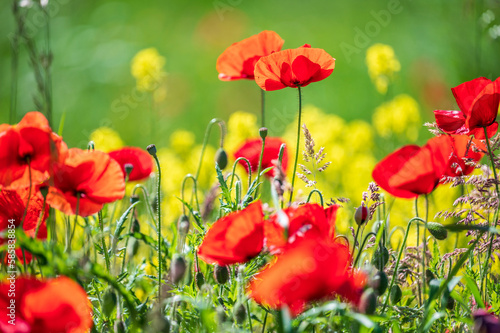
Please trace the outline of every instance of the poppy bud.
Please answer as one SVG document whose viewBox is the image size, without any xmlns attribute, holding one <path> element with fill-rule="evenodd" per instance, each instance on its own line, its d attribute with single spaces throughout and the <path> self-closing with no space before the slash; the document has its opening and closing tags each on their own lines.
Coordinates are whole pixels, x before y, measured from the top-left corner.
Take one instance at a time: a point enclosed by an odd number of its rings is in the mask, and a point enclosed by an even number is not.
<svg viewBox="0 0 500 333">
<path fill-rule="evenodd" d="M 186 215 L 181 215 L 181 216 L 178 221 L 178 233 L 183 237 L 184 237 L 189 233 L 190 225 L 189 217 Z"/>
<path fill-rule="evenodd" d="M 426 268 L 425 277 L 425 281 L 427 284 L 434 279 L 435 279 L 435 275 L 433 274 L 431 270 L 427 269 Z"/>
<path fill-rule="evenodd" d="M 228 158 L 227 154 L 223 148 L 221 146 L 217 151 L 215 155 L 215 159 L 217 164 L 221 170 L 225 169 L 228 163 Z"/>
<path fill-rule="evenodd" d="M 443 225 L 437 222 L 428 222 L 427 224 L 427 228 L 432 235 L 437 239 L 440 240 L 444 240 L 446 239 L 448 234 L 447 231 Z"/>
<path fill-rule="evenodd" d="M 181 255 L 175 255 L 173 259 L 172 259 L 170 272 L 171 274 L 172 280 L 174 284 L 178 284 L 183 278 L 185 274 L 187 266 L 186 261 Z"/>
<path fill-rule="evenodd" d="M 358 226 L 360 226 L 367 222 L 368 217 L 369 213 L 367 207 L 366 207 L 363 205 L 362 205 L 356 209 L 354 216 L 355 221 Z"/>
<path fill-rule="evenodd" d="M 127 176 L 129 176 L 132 171 L 134 167 L 133 164 L 129 163 L 125 163 L 124 165 L 124 169 Z"/>
<path fill-rule="evenodd" d="M 151 311 L 148 315 L 149 319 L 146 324 L 147 325 L 144 329 L 145 332 L 150 333 L 169 333 L 170 331 L 171 325 L 167 317 L 163 314 L 161 310 L 155 307 Z"/>
<path fill-rule="evenodd" d="M 360 304 L 359 306 L 360 312 L 369 315 L 371 315 L 375 313 L 377 305 L 377 297 L 373 289 L 369 288 L 363 292 L 363 293 L 360 300 Z"/>
<path fill-rule="evenodd" d="M 233 315 L 235 320 L 238 325 L 240 325 L 246 320 L 247 314 L 246 308 L 244 304 L 245 303 L 239 302 L 237 303 L 236 303 L 233 309 Z"/>
<path fill-rule="evenodd" d="M 390 294 L 390 300 L 393 305 L 395 305 L 400 302 L 400 301 L 402 297 L 402 291 L 399 285 L 395 284 L 391 289 Z"/>
<path fill-rule="evenodd" d="M 379 296 L 384 294 L 388 286 L 388 278 L 385 272 L 383 271 L 378 271 L 369 281 L 369 286 L 374 289 L 374 290 Z"/>
<path fill-rule="evenodd" d="M 139 201 L 139 196 L 134 194 L 135 195 L 131 195 L 130 198 L 130 203 L 131 205 Z"/>
<path fill-rule="evenodd" d="M 225 284 L 229 279 L 229 270 L 227 266 L 221 266 L 216 264 L 214 267 L 214 277 L 215 281 L 219 284 Z"/>
<path fill-rule="evenodd" d="M 268 129 L 265 127 L 263 127 L 259 129 L 259 134 L 262 139 L 265 139 L 266 138 L 268 133 Z"/>
<path fill-rule="evenodd" d="M 246 200 L 245 201 L 244 203 L 243 201 L 243 206 L 247 206 L 249 204 L 254 200 L 252 196 L 248 196 Z"/>
<path fill-rule="evenodd" d="M 117 297 L 115 292 L 111 290 L 109 290 L 103 295 L 102 302 L 102 311 L 105 316 L 108 317 L 110 316 L 116 305 L 117 301 Z"/>
<path fill-rule="evenodd" d="M 114 329 L 115 333 L 123 333 L 127 330 L 126 329 L 124 322 L 120 320 L 117 320 L 114 325 Z"/>
<path fill-rule="evenodd" d="M 87 146 L 87 150 L 91 150 L 91 151 L 95 150 L 95 142 L 93 141 L 89 141 Z"/>
<path fill-rule="evenodd" d="M 383 246 L 378 248 L 377 249 L 373 256 L 371 264 L 372 263 L 379 271 L 383 270 L 389 259 L 389 253 L 387 248 Z"/>
<path fill-rule="evenodd" d="M 40 190 L 39 188 L 41 195 L 42 193 L 43 198 L 45 199 L 48 193 L 49 188 L 47 187 L 49 186 L 42 186 L 44 187 L 40 187 Z"/>
<path fill-rule="evenodd" d="M 132 233 L 139 233 L 140 231 L 140 224 L 138 220 L 139 219 L 134 218 L 133 220 L 131 229 Z"/>
<path fill-rule="evenodd" d="M 149 145 L 148 144 L 147 148 L 146 148 L 149 154 L 154 157 L 155 155 L 156 157 L 157 150 L 155 145 L 153 144 Z"/>
<path fill-rule="evenodd" d="M 203 273 L 200 271 L 196 273 L 195 277 L 195 281 L 198 288 L 199 289 L 201 290 L 202 287 L 205 283 L 205 281 Z"/>
</svg>

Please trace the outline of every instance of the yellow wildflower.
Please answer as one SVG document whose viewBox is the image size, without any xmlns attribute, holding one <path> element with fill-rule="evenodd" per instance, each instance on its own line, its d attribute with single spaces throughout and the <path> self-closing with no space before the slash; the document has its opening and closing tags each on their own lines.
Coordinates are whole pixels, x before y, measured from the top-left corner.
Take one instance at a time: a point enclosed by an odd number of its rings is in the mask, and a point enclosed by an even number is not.
<svg viewBox="0 0 500 333">
<path fill-rule="evenodd" d="M 148 48 L 138 52 L 133 58 L 131 66 L 131 72 L 137 82 L 137 89 L 140 91 L 153 91 L 159 87 L 166 75 L 163 69 L 166 59 L 159 55 L 158 51 L 154 48 Z"/>
<path fill-rule="evenodd" d="M 230 155 L 239 148 L 244 141 L 249 138 L 255 138 L 259 136 L 257 124 L 257 118 L 254 114 L 242 111 L 238 111 L 231 114 L 227 123 L 227 128 L 228 132 L 225 141 L 225 149 Z"/>
<path fill-rule="evenodd" d="M 375 85 L 378 92 L 386 95 L 389 84 L 393 78 L 395 73 L 400 70 L 400 64 L 396 56 L 392 47 L 388 45 L 377 43 L 368 48 L 366 54 L 366 61 L 370 77 Z"/>
<path fill-rule="evenodd" d="M 95 149 L 102 151 L 107 152 L 121 148 L 125 145 L 121 138 L 119 134 L 114 130 L 108 127 L 101 127 L 91 132 L 89 139 L 95 143 Z"/>
</svg>

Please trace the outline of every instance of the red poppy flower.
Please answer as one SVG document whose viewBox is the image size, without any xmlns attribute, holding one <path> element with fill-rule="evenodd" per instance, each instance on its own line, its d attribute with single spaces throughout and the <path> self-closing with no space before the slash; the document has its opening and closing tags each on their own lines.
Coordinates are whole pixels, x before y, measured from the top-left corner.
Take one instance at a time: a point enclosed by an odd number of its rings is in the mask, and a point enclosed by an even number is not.
<svg viewBox="0 0 500 333">
<path fill-rule="evenodd" d="M 313 233 L 323 236 L 327 239 L 333 240 L 335 229 L 335 225 L 336 215 L 339 205 L 333 205 L 325 209 L 316 204 L 306 204 L 298 207 L 293 207 L 287 208 L 282 211 L 272 214 L 264 224 L 264 229 L 265 243 L 268 249 L 273 253 L 278 253 L 289 243 L 293 242 L 307 234 Z M 288 226 L 286 230 L 284 226 Z"/>
<path fill-rule="evenodd" d="M 294 316 L 300 313 L 308 302 L 329 298 L 338 295 L 355 304 L 359 303 L 365 279 L 361 273 L 352 273 L 350 268 L 351 262 L 351 257 L 347 246 L 339 243 L 326 242 L 320 237 L 307 237 L 294 243 L 282 254 L 278 256 L 275 262 L 265 267 L 250 283 L 248 289 L 250 296 L 258 303 L 277 309 L 286 304 Z"/>
<path fill-rule="evenodd" d="M 262 146 L 262 140 L 260 139 L 251 139 L 246 141 L 234 154 L 235 159 L 240 157 L 244 157 L 250 161 L 252 172 L 257 172 L 259 163 Z M 265 144 L 261 170 L 274 166 L 273 161 L 278 161 L 280 148 L 284 142 L 279 138 L 268 137 L 265 141 Z M 288 155 L 287 148 L 285 147 L 282 160 L 282 168 L 285 173 L 288 165 Z M 248 165 L 246 161 L 240 160 L 239 162 L 245 169 L 248 173 Z M 277 174 L 274 168 L 266 174 L 270 177 L 273 177 Z"/>
<path fill-rule="evenodd" d="M 261 251 L 263 247 L 263 214 L 260 200 L 249 205 L 244 209 L 240 211 L 232 213 L 216 221 L 207 232 L 203 241 L 198 250 L 198 256 L 207 263 L 211 264 L 215 263 L 222 266 L 238 263 L 243 263 L 258 255 Z"/>
<path fill-rule="evenodd" d="M 451 89 L 461 111 L 439 110 L 435 110 L 434 112 L 438 126 L 445 132 L 451 134 L 460 134 L 473 135 L 479 139 L 485 139 L 483 127 L 486 127 L 489 138 L 494 135 L 498 129 L 498 125 L 496 118 L 500 101 L 500 78 L 492 82 L 488 78 L 481 77 L 461 84 Z"/>
<path fill-rule="evenodd" d="M 99 151 L 85 151 L 75 148 L 69 150 L 68 156 L 64 163 L 58 163 L 54 165 L 55 176 L 54 177 L 54 186 L 49 189 L 47 201 L 51 206 L 69 215 L 75 215 L 77 212 L 77 199 L 79 195 L 78 206 L 78 215 L 85 217 L 96 213 L 102 208 L 105 203 L 109 203 L 122 198 L 125 192 L 125 184 L 122 171 L 118 163 L 107 154 Z"/>
<path fill-rule="evenodd" d="M 274 53 L 259 60 L 255 66 L 255 78 L 256 82 L 263 90 L 270 91 L 282 89 L 286 87 L 290 87 L 294 88 L 307 86 L 308 84 L 325 79 L 333 72 L 335 65 L 335 59 L 322 49 L 316 48 L 312 48 L 307 44 L 303 46 L 295 49 L 289 49 Z"/>
<path fill-rule="evenodd" d="M 378 184 L 382 188 L 395 197 L 406 198 L 414 198 L 422 194 L 429 194 L 436 188 L 449 165 L 449 158 L 452 153 L 452 141 L 450 137 L 446 136 L 433 137 L 422 147 L 411 145 L 405 146 L 397 150 L 386 157 L 376 165 L 372 173 L 372 177 Z"/>
<path fill-rule="evenodd" d="M 451 137 L 452 145 L 452 154 L 449 159 L 448 167 L 445 172 L 444 176 L 454 177 L 467 175 L 473 172 L 475 168 L 473 165 L 467 165 L 465 160 L 471 160 L 477 163 L 484 155 L 483 153 L 474 151 L 472 147 L 476 147 L 483 151 L 486 151 L 486 147 L 480 140 L 472 138 L 466 135 L 455 135 Z"/>
<path fill-rule="evenodd" d="M 72 280 L 63 276 L 54 279 L 40 280 L 30 277 L 20 277 L 12 280 L 8 279 L 0 284 L 0 331 L 11 333 L 29 332 L 34 333 L 82 333 L 87 332 L 92 328 L 91 306 L 86 294 L 82 287 Z M 10 290 L 13 284 L 15 291 Z"/>
<path fill-rule="evenodd" d="M 219 73 L 219 80 L 228 81 L 242 79 L 254 79 L 254 69 L 257 62 L 262 56 L 266 56 L 280 50 L 284 42 L 276 32 L 272 31 L 262 31 L 261 33 L 252 36 L 239 42 L 233 44 L 222 53 L 217 60 L 216 68 Z"/>
<path fill-rule="evenodd" d="M 31 167 L 31 184 L 37 184 L 43 182 L 52 175 L 51 164 L 55 162 L 62 162 L 66 156 L 67 148 L 61 137 L 52 132 L 47 120 L 40 112 L 28 112 L 18 124 L 11 126 L 6 124 L 0 125 L 0 188 L 3 187 L 13 189 L 30 186 L 29 172 Z"/>
<path fill-rule="evenodd" d="M 131 164 L 133 167 L 132 171 L 129 176 L 130 181 L 142 180 L 149 177 L 153 170 L 153 163 L 151 155 L 146 151 L 142 149 L 135 147 L 127 147 L 109 152 L 109 156 L 118 162 L 122 170 L 125 179 L 126 174 L 125 167 L 126 164 Z"/>
</svg>

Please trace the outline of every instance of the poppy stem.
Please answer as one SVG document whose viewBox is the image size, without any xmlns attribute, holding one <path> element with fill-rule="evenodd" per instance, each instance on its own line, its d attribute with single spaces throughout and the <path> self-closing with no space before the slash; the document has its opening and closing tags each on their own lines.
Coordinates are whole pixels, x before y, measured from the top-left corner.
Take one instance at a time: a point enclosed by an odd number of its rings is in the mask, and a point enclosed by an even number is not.
<svg viewBox="0 0 500 333">
<path fill-rule="evenodd" d="M 161 250 L 162 246 L 161 223 L 161 170 L 159 160 L 155 153 L 153 156 L 155 160 L 158 171 L 157 195 L 157 243 L 158 249 L 157 247 L 158 257 L 158 303 L 161 304 L 161 293 L 162 271 L 162 263 Z"/>
<path fill-rule="evenodd" d="M 29 157 L 27 157 L 28 163 L 29 184 L 29 185 L 27 201 L 23 215 L 19 228 L 23 228 L 24 221 L 26 217 L 30 201 L 32 188 L 32 178 L 31 161 Z"/>
<path fill-rule="evenodd" d="M 422 294 L 423 300 L 425 303 L 426 283 L 430 282 L 431 281 L 427 281 L 426 266 L 426 258 L 427 246 L 426 237 L 427 227 L 428 217 L 429 207 L 428 196 L 426 193 L 425 197 L 425 201 L 426 213 L 424 222 L 423 243 L 422 263 L 423 271 L 423 287 Z"/>
<path fill-rule="evenodd" d="M 481 290 L 483 290 L 484 300 L 486 301 L 488 300 L 488 296 L 486 291 L 487 287 L 484 283 L 491 255 L 493 242 L 494 238 L 494 234 L 491 234 L 487 253 L 481 274 Z M 483 127 L 485 136 L 485 139 L 487 146 L 492 168 L 495 181 L 496 192 L 498 201 L 500 199 L 500 192 L 498 182 L 497 184 L 498 179 L 494 160 L 494 156 L 491 147 L 486 127 Z M 499 208 L 500 208 L 499 204 L 497 201 L 497 207 L 495 211 L 494 218 L 494 227 L 496 227 L 498 223 Z"/>
<path fill-rule="evenodd" d="M 238 157 L 233 164 L 233 166 L 231 176 L 231 180 L 229 188 L 232 189 L 234 183 L 235 171 L 236 165 L 237 165 L 239 161 L 243 161 L 247 164 L 248 170 L 248 186 L 250 189 L 251 183 L 251 179 L 252 175 L 251 164 L 249 160 L 247 158 L 243 157 Z"/>
<path fill-rule="evenodd" d="M 261 89 L 261 123 L 261 127 L 265 127 L 265 90 L 263 89 Z"/>
<path fill-rule="evenodd" d="M 205 150 L 208 143 L 208 140 L 210 135 L 211 129 L 214 124 L 219 124 L 221 135 L 220 145 L 222 148 L 225 132 L 225 124 L 223 120 L 217 118 L 213 118 L 208 124 L 206 129 L 204 138 L 200 157 L 195 177 L 198 181 L 201 168 L 202 164 Z"/>
<path fill-rule="evenodd" d="M 191 174 L 189 174 L 185 176 L 182 182 L 181 189 L 181 199 L 185 202 L 184 196 L 184 192 L 185 186 L 187 180 L 190 179 L 193 181 L 193 195 L 197 206 L 197 210 L 200 211 L 200 207 L 198 198 L 197 193 L 197 181 L 195 177 Z M 184 204 L 183 205 L 183 215 L 186 215 L 185 208 L 186 208 Z"/>
<path fill-rule="evenodd" d="M 257 174 L 257 182 L 256 180 L 257 187 L 255 193 L 255 198 L 259 197 L 258 196 L 259 188 L 260 175 L 262 167 L 262 162 L 264 153 L 265 145 L 265 137 L 262 137 L 262 143 L 261 150 L 260 154 L 258 167 Z"/>
<path fill-rule="evenodd" d="M 417 224 L 417 232 L 416 245 L 417 255 L 418 257 L 419 250 L 419 246 L 420 240 L 419 242 L 420 234 L 420 224 Z M 417 283 L 418 294 L 419 306 L 423 305 L 422 304 L 421 288 L 420 279 Z M 416 216 L 418 219 L 418 195 L 415 199 L 415 210 Z M 420 268 L 417 269 L 420 270 Z"/>
<path fill-rule="evenodd" d="M 107 270 L 108 274 L 110 271 L 110 261 L 105 240 L 104 229 L 104 224 L 102 215 L 102 211 L 101 209 L 98 213 L 99 225 L 100 225 L 101 233 L 101 245 L 103 253 L 104 253 L 105 263 Z"/>
<path fill-rule="evenodd" d="M 268 313 L 268 311 L 265 311 L 265 315 L 264 317 L 262 329 L 261 333 L 265 333 L 265 329 L 267 321 Z"/>
<path fill-rule="evenodd" d="M 353 245 L 352 253 L 353 255 L 356 247 L 356 246 L 359 233 L 359 232 L 361 228 L 361 227 L 362 226 L 358 225 L 354 240 Z M 361 251 L 361 247 L 359 250 Z"/>
<path fill-rule="evenodd" d="M 300 138 L 301 130 L 301 126 L 302 104 L 302 99 L 301 88 L 302 87 L 298 86 L 298 120 L 297 133 L 296 150 L 294 166 L 292 177 L 292 180 L 290 194 L 289 205 L 291 205 L 293 198 L 294 186 L 296 174 L 299 152 Z"/>
</svg>

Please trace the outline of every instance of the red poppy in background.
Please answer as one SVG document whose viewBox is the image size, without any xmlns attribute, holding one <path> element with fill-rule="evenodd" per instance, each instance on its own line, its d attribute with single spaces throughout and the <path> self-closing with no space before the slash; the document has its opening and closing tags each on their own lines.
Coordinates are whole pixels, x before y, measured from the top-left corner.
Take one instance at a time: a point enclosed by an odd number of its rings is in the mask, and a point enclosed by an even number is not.
<svg viewBox="0 0 500 333">
<path fill-rule="evenodd" d="M 222 266 L 238 263 L 242 263 L 246 262 L 259 254 L 263 247 L 263 215 L 261 202 L 257 201 L 249 205 L 245 209 L 230 214 L 216 221 L 207 232 L 203 241 L 198 250 L 198 256 L 207 263 L 211 264 L 215 263 Z"/>
<path fill-rule="evenodd" d="M 315 233 L 319 236 L 323 236 L 327 239 L 333 240 L 335 233 L 335 226 L 336 216 L 339 205 L 333 205 L 325 209 L 317 204 L 305 204 L 298 207 L 290 207 L 271 215 L 268 220 L 264 222 L 264 229 L 265 243 L 268 249 L 273 253 L 278 253 L 290 243 L 297 241 L 297 239 L 302 238 L 307 234 Z M 286 230 L 284 226 L 288 226 Z"/>
<path fill-rule="evenodd" d="M 0 331 L 7 333 L 29 332 L 34 333 L 81 333 L 88 332 L 92 326 L 91 307 L 85 291 L 82 287 L 72 280 L 64 276 L 53 279 L 41 280 L 31 277 L 22 277 L 15 278 L 15 295 L 9 292 L 11 281 L 5 280 L 0 285 Z M 15 300 L 14 309 L 10 310 L 11 300 Z M 8 322 L 15 317 L 15 326 Z"/>
<path fill-rule="evenodd" d="M 486 151 L 486 147 L 480 140 L 472 138 L 466 135 L 453 135 L 451 138 L 453 151 L 449 159 L 448 167 L 445 172 L 444 176 L 454 177 L 467 175 L 473 172 L 476 166 L 472 165 L 467 165 L 465 159 L 471 160 L 475 162 L 480 161 L 484 154 L 473 150 L 473 147 L 477 147 L 482 151 Z"/>
<path fill-rule="evenodd" d="M 449 158 L 453 151 L 453 144 L 450 137 L 445 135 L 432 138 L 422 147 L 411 145 L 405 146 L 397 150 L 386 157 L 376 165 L 372 173 L 372 177 L 380 187 L 395 197 L 404 198 L 414 198 L 422 194 L 429 194 L 436 188 L 440 180 L 445 173 L 449 165 Z"/>
<path fill-rule="evenodd" d="M 58 163 L 54 165 L 55 176 L 54 177 L 54 186 L 50 187 L 47 199 L 47 202 L 53 207 L 68 215 L 75 215 L 77 212 L 77 198 L 79 195 L 78 206 L 78 215 L 84 217 L 97 213 L 102 208 L 105 203 L 109 203 L 122 198 L 125 193 L 125 184 L 123 174 L 119 164 L 106 153 L 98 151 L 85 151 L 75 148 L 69 150 L 68 156 L 64 163 Z"/>
<path fill-rule="evenodd" d="M 127 147 L 109 152 L 109 156 L 118 162 L 122 170 L 124 178 L 126 177 L 125 165 L 130 163 L 133 167 L 132 171 L 129 176 L 128 180 L 132 181 L 141 180 L 145 179 L 149 177 L 153 170 L 153 163 L 152 156 L 146 151 L 142 149 L 135 147 Z"/>
<path fill-rule="evenodd" d="M 263 90 L 270 91 L 282 89 L 286 87 L 290 87 L 294 88 L 307 86 L 308 84 L 322 80 L 326 78 L 333 72 L 335 65 L 335 59 L 322 49 L 316 48 L 312 48 L 307 44 L 303 46 L 295 49 L 289 49 L 274 53 L 259 60 L 255 66 L 255 78 L 256 82 Z"/>
<path fill-rule="evenodd" d="M 46 180 L 52 175 L 53 171 L 51 168 L 52 163 L 58 162 L 62 162 L 66 156 L 67 150 L 67 146 L 57 134 L 53 133 L 46 118 L 39 112 L 28 112 L 17 125 L 12 125 L 4 124 L 0 125 L 0 188 L 6 188 L 13 189 L 30 186 L 29 170 L 31 167 L 31 184 L 38 184 Z"/>
<path fill-rule="evenodd" d="M 234 154 L 235 159 L 243 157 L 249 160 L 252 172 L 257 172 L 259 163 L 262 146 L 262 139 L 248 139 Z M 269 137 L 265 139 L 265 144 L 261 170 L 271 167 L 274 167 L 273 161 L 277 161 L 279 157 L 280 146 L 285 142 L 278 138 Z M 281 166 L 285 173 L 288 165 L 288 154 L 286 146 L 285 147 Z M 238 161 L 245 169 L 248 173 L 248 164 L 243 160 Z M 277 174 L 274 168 L 265 175 L 273 177 L 277 175 Z"/>
<path fill-rule="evenodd" d="M 460 134 L 473 135 L 478 139 L 485 139 L 483 127 L 487 127 L 487 132 L 489 137 L 493 136 L 498 130 L 498 125 L 496 118 L 500 101 L 500 78 L 494 81 L 482 77 L 463 83 L 451 89 L 459 107 L 460 111 L 450 110 L 435 110 L 434 112 L 437 124 L 444 132 L 451 134 Z"/>
<path fill-rule="evenodd" d="M 276 261 L 265 267 L 250 283 L 248 289 L 250 295 L 257 303 L 278 309 L 287 304 L 291 312 L 295 316 L 304 310 L 305 305 L 309 302 L 331 297 L 338 295 L 357 305 L 360 299 L 365 280 L 364 274 L 351 272 L 351 257 L 347 246 L 339 243 L 326 242 L 322 237 L 306 237 L 290 245 L 285 252 L 277 257 Z"/>
<path fill-rule="evenodd" d="M 266 56 L 280 50 L 284 42 L 276 32 L 272 31 L 263 31 L 260 33 L 252 36 L 239 42 L 233 44 L 222 53 L 217 60 L 216 68 L 219 73 L 219 80 L 228 81 L 243 79 L 254 79 L 254 69 L 257 62 L 262 56 Z"/>
</svg>

